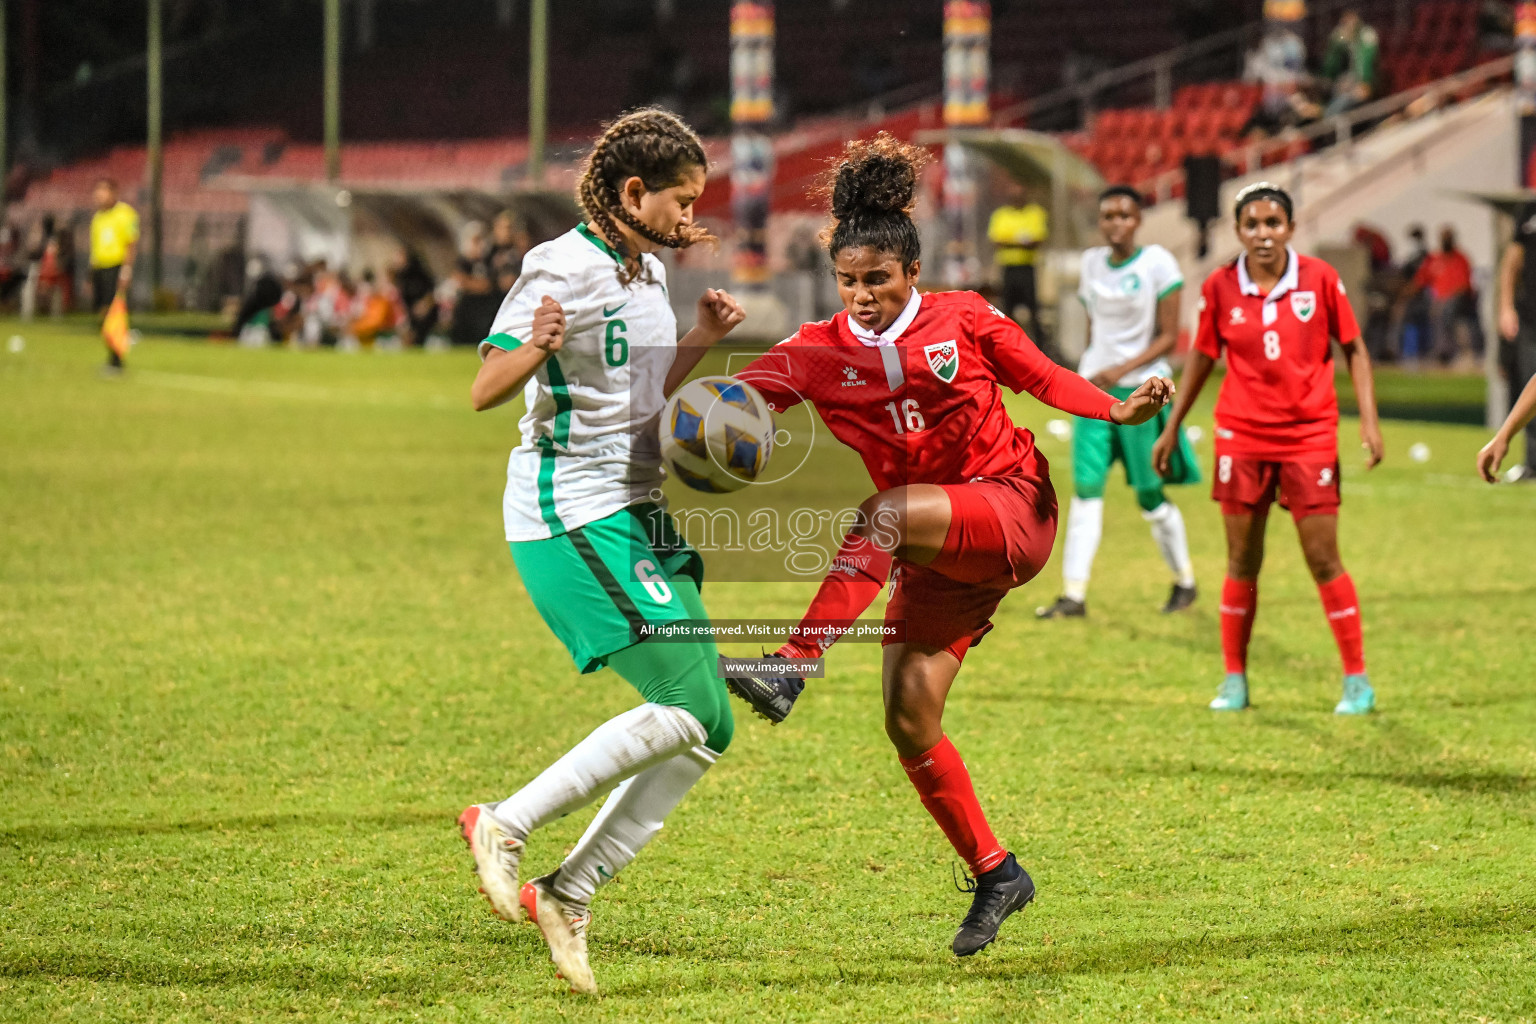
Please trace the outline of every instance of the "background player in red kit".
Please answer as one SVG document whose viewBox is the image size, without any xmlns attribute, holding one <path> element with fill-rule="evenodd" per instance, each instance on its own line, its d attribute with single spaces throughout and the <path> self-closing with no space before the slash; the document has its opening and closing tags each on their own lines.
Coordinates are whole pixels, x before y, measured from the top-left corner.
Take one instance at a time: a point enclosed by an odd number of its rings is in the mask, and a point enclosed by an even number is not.
<svg viewBox="0 0 1536 1024">
<path fill-rule="evenodd" d="M 1338 412 L 1329 338 L 1339 340 L 1360 408 L 1360 436 L 1372 468 L 1382 459 L 1383 443 L 1378 424 L 1370 361 L 1338 273 L 1324 261 L 1299 255 L 1289 245 L 1294 225 L 1292 199 L 1283 189 L 1261 182 L 1242 190 L 1236 201 L 1237 232 L 1246 254 L 1211 274 L 1203 286 L 1197 337 L 1185 369 L 1178 398 L 1154 450 L 1155 465 L 1165 474 L 1184 418 L 1224 351 L 1228 369 L 1215 410 L 1216 473 L 1212 496 L 1222 505 L 1228 548 L 1228 570 L 1219 607 L 1226 674 L 1212 710 L 1240 710 L 1248 706 L 1247 649 L 1256 612 L 1257 578 L 1263 561 L 1265 528 L 1270 507 L 1275 500 L 1290 511 L 1341 655 L 1345 676 L 1337 714 L 1364 714 L 1375 706 L 1366 672 L 1359 605 L 1353 582 L 1342 566 L 1337 543 L 1340 473 L 1337 443 Z"/>
<path fill-rule="evenodd" d="M 994 836 L 976 798 L 966 767 L 941 727 L 945 699 L 968 649 L 982 638 L 1003 595 L 1038 574 L 1053 546 L 1058 508 L 1045 461 L 1029 432 L 1014 426 L 1002 404 L 999 384 L 1072 414 L 1123 423 L 1143 423 L 1157 414 L 1173 392 L 1170 380 L 1153 377 L 1122 403 L 1043 356 L 1019 327 L 972 292 L 921 294 L 915 289 L 920 269 L 918 232 L 910 216 L 923 152 L 883 134 L 872 142 L 852 142 L 832 175 L 830 226 L 823 232 L 846 311 L 831 320 L 807 325 L 737 375 L 757 387 L 776 411 L 809 400 L 837 438 L 860 453 L 879 493 L 864 502 L 801 626 L 807 636 L 780 649 L 780 657 L 818 657 L 833 638 L 818 631 L 857 619 L 891 577 L 893 589 L 886 622 L 904 622 L 904 635 L 884 648 L 883 683 L 887 731 L 921 800 L 975 876 L 973 904 L 951 946 L 956 955 L 971 955 L 993 942 L 1003 921 L 1034 897 L 1034 883 Z M 741 677 L 727 683 L 769 720 L 783 720 L 803 685 L 800 679 Z"/>
</svg>

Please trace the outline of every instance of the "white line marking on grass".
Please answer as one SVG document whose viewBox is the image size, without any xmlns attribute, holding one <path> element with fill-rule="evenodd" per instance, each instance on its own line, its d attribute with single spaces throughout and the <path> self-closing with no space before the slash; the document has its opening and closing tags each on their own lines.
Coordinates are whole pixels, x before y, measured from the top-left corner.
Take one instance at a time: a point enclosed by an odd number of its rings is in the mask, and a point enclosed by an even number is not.
<svg viewBox="0 0 1536 1024">
<path fill-rule="evenodd" d="M 134 379 L 148 384 L 177 390 L 312 402 L 407 406 L 427 406 L 433 408 L 450 408 L 456 404 L 442 395 L 419 398 L 396 392 L 369 390 L 341 390 L 314 385 L 228 378 L 148 370 L 141 370 L 134 373 Z"/>
</svg>

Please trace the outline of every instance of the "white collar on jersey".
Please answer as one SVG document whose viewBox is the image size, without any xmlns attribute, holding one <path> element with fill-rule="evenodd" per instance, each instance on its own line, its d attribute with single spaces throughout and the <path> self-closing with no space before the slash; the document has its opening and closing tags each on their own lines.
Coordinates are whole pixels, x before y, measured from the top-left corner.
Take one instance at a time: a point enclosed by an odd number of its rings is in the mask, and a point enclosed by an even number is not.
<svg viewBox="0 0 1536 1024">
<path fill-rule="evenodd" d="M 1297 289 L 1299 285 L 1299 259 L 1294 249 L 1287 244 L 1287 269 L 1275 286 L 1263 300 L 1261 317 L 1264 327 L 1272 326 L 1278 318 L 1278 300 L 1284 295 Z M 1237 262 L 1237 268 L 1241 293 L 1247 296 L 1258 296 L 1259 286 L 1249 278 L 1246 266 L 1246 256 L 1241 256 Z"/>
<path fill-rule="evenodd" d="M 1265 298 L 1265 302 L 1274 302 L 1285 294 L 1299 286 L 1299 260 L 1295 251 L 1289 244 L 1286 248 L 1287 256 L 1287 269 L 1277 284 Z M 1250 278 L 1246 266 L 1246 256 L 1238 258 L 1237 265 L 1239 282 L 1241 293 L 1247 296 L 1259 296 L 1259 286 Z"/>
<path fill-rule="evenodd" d="M 894 345 L 914 320 L 920 308 L 922 296 L 914 286 L 905 308 L 895 321 L 884 331 L 878 334 L 859 325 L 850 317 L 848 321 L 851 332 L 863 344 L 870 347 L 880 347 Z"/>
</svg>

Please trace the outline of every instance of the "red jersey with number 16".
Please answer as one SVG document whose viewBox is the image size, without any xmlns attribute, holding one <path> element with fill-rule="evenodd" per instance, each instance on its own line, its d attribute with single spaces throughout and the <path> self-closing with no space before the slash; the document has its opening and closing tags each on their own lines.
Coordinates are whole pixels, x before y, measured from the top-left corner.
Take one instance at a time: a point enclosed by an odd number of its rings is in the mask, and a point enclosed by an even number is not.
<svg viewBox="0 0 1536 1024">
<path fill-rule="evenodd" d="M 1030 393 L 1048 405 L 1076 415 L 1107 420 L 1115 399 L 1044 356 L 1020 328 L 974 292 L 918 293 L 914 292 L 901 316 L 879 336 L 850 324 L 846 311 L 827 321 L 806 325 L 734 376 L 755 386 L 777 413 L 809 400 L 837 439 L 860 453 L 876 487 L 881 490 L 912 483 L 959 484 L 981 477 L 1044 477 L 1047 471 L 1030 432 L 1014 425 L 1002 403 L 999 385 Z"/>
<path fill-rule="evenodd" d="M 1329 338 L 1347 345 L 1357 341 L 1361 333 L 1337 272 L 1327 262 L 1288 251 L 1288 267 L 1280 282 L 1265 296 L 1248 276 L 1244 256 L 1212 273 L 1203 286 L 1195 348 L 1214 359 L 1227 355 L 1227 372 L 1215 410 L 1217 452 L 1266 459 L 1336 453 L 1338 410 Z"/>
</svg>

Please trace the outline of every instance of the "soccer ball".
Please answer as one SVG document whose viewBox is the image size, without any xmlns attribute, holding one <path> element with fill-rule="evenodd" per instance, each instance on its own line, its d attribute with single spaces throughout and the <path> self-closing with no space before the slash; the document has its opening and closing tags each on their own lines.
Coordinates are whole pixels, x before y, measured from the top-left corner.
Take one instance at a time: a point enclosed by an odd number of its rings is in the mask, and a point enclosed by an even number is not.
<svg viewBox="0 0 1536 1024">
<path fill-rule="evenodd" d="M 761 394 L 750 385 L 728 377 L 710 375 L 686 383 L 671 398 L 665 408 L 660 426 L 661 455 L 670 472 L 692 489 L 712 493 L 734 492 L 755 481 L 767 464 L 773 447 L 774 427 L 772 414 Z"/>
</svg>

